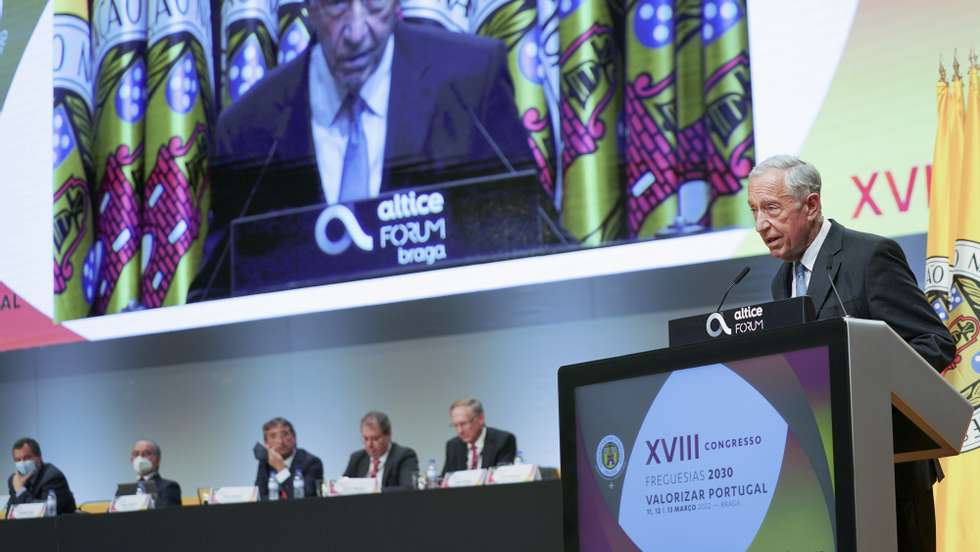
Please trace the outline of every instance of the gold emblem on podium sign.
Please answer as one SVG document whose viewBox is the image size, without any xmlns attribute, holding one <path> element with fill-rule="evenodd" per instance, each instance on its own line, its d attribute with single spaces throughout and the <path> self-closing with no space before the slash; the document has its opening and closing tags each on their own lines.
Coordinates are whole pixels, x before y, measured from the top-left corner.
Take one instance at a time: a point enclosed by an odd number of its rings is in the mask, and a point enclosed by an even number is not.
<svg viewBox="0 0 980 552">
<path fill-rule="evenodd" d="M 615 435 L 609 434 L 602 439 L 597 446 L 596 451 L 596 465 L 599 472 L 602 476 L 608 479 L 614 479 L 619 475 L 625 464 L 625 449 L 621 440 Z"/>
</svg>

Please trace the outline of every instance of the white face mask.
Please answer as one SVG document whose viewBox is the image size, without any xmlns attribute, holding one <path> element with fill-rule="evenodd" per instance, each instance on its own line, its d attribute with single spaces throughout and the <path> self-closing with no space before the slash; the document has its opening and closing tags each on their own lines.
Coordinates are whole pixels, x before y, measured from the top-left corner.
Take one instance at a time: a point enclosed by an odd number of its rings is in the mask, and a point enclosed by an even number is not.
<svg viewBox="0 0 980 552">
<path fill-rule="evenodd" d="M 15 462 L 15 468 L 18 473 L 22 476 L 27 476 L 35 471 L 36 467 L 34 460 L 27 460 Z"/>
<path fill-rule="evenodd" d="M 134 471 L 140 476 L 145 476 L 151 473 L 153 468 L 152 463 L 149 459 L 141 456 L 138 456 L 133 459 L 132 463 Z"/>
</svg>

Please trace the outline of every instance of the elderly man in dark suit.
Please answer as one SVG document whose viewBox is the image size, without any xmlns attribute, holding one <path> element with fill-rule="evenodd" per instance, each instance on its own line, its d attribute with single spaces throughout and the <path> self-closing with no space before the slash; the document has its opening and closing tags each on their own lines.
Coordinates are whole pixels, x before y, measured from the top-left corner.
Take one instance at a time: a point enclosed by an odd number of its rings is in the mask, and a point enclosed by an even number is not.
<svg viewBox="0 0 980 552">
<path fill-rule="evenodd" d="M 15 471 L 8 479 L 7 484 L 10 497 L 7 506 L 7 512 L 15 505 L 45 501 L 49 493 L 53 492 L 57 501 L 57 514 L 73 513 L 76 508 L 75 500 L 64 474 L 54 465 L 43 461 L 40 444 L 32 438 L 21 438 L 15 442 L 12 448 L 13 458 L 16 467 Z"/>
<path fill-rule="evenodd" d="M 379 478 L 382 490 L 411 489 L 413 484 L 413 474 L 418 473 L 418 460 L 416 452 L 410 448 L 399 445 L 392 441 L 392 431 L 390 419 L 384 412 L 370 411 L 361 419 L 360 427 L 364 448 L 351 454 L 344 476 L 362 478 L 366 477 Z"/>
<path fill-rule="evenodd" d="M 398 20 L 399 0 L 308 0 L 311 21 L 317 37 L 305 54 L 271 72 L 221 114 L 214 137 L 211 217 L 203 264 L 189 294 L 192 301 L 229 295 L 230 281 L 227 249 L 229 225 L 236 218 L 309 205 L 343 203 L 377 196 L 386 192 L 467 176 L 496 174 L 533 164 L 527 133 L 518 115 L 502 42 Z"/>
<path fill-rule="evenodd" d="M 474 398 L 466 398 L 455 401 L 450 408 L 451 425 L 458 435 L 447 441 L 443 474 L 455 471 L 493 467 L 513 463 L 517 452 L 516 438 L 512 433 L 486 426 L 483 406 L 481 400 Z"/>
<path fill-rule="evenodd" d="M 139 477 L 139 481 L 153 482 L 155 490 L 154 503 L 156 508 L 182 507 L 182 492 L 179 484 L 175 481 L 162 478 L 159 473 L 159 469 L 162 453 L 160 446 L 155 441 L 143 439 L 136 442 L 133 446 L 131 452 L 131 462 L 134 470 Z"/>
<path fill-rule="evenodd" d="M 265 459 L 259 461 L 255 483 L 262 499 L 268 499 L 268 486 L 270 478 L 275 478 L 279 486 L 280 498 L 294 498 L 294 478 L 299 472 L 303 480 L 305 496 L 315 496 L 317 481 L 323 481 L 323 468 L 322 461 L 314 455 L 296 446 L 296 433 L 290 421 L 281 417 L 276 417 L 265 423 L 262 428 L 266 455 Z"/>
<path fill-rule="evenodd" d="M 834 281 L 848 315 L 884 321 L 936 370 L 941 370 L 951 362 L 955 353 L 954 341 L 919 289 L 902 250 L 893 240 L 850 230 L 822 216 L 819 172 L 812 166 L 792 156 L 776 156 L 759 164 L 749 175 L 748 201 L 756 222 L 756 229 L 773 256 L 784 262 L 772 282 L 772 294 L 775 300 L 807 294 L 813 299 L 818 320 L 840 317 L 843 313 L 837 301 L 831 298 L 830 278 Z M 938 465 L 930 460 L 895 464 L 899 551 L 935 550 L 935 515 L 931 487 L 939 476 Z"/>
</svg>

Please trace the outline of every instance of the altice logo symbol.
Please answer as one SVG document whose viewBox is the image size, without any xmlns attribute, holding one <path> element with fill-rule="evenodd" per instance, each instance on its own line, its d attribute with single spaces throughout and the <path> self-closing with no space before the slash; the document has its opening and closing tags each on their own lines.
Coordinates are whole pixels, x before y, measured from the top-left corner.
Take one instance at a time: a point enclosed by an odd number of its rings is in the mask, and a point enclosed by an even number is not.
<svg viewBox="0 0 980 552">
<path fill-rule="evenodd" d="M 723 333 L 727 335 L 732 335 L 732 330 L 727 325 L 721 313 L 715 312 L 708 317 L 706 321 L 706 331 L 710 337 L 717 337 Z M 713 327 L 716 323 L 718 327 Z"/>
<path fill-rule="evenodd" d="M 339 255 L 346 251 L 352 242 L 360 249 L 364 251 L 372 251 L 374 244 L 373 238 L 364 232 L 354 215 L 349 208 L 343 205 L 338 204 L 329 206 L 318 217 L 315 227 L 315 237 L 318 247 L 325 253 L 329 255 Z M 344 226 L 345 231 L 342 237 L 335 241 L 331 240 L 327 234 L 327 225 L 335 219 L 339 220 Z"/>
</svg>

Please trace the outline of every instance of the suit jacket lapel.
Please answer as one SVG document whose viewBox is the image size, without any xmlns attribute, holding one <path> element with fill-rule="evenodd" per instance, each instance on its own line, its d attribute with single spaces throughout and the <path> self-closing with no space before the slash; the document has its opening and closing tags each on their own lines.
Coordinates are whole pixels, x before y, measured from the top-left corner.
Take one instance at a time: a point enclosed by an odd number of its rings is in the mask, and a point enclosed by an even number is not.
<svg viewBox="0 0 980 552">
<path fill-rule="evenodd" d="M 419 40 L 415 40 L 410 25 L 399 23 L 394 32 L 394 49 L 387 117 L 383 176 L 381 192 L 387 191 L 392 188 L 391 175 L 393 169 L 419 163 L 422 156 L 425 138 L 430 133 L 428 128 L 435 103 L 433 85 L 425 79 L 431 63 L 425 53 Z"/>
<path fill-rule="evenodd" d="M 395 486 L 388 481 L 395 472 L 393 469 L 397 463 L 397 445 L 392 442 L 389 447 L 388 456 L 386 460 L 382 475 L 382 486 Z"/>
<path fill-rule="evenodd" d="M 773 280 L 771 286 L 771 294 L 774 300 L 781 300 L 789 298 L 791 294 L 789 274 L 791 274 L 791 269 L 792 263 L 783 263 Z"/>
<path fill-rule="evenodd" d="M 842 246 L 842 232 L 839 226 L 831 220 L 831 227 L 822 245 L 813 267 L 807 292 L 814 302 L 816 316 L 819 320 L 821 311 L 831 293 L 830 278 L 836 278 L 840 265 L 840 260 L 836 257 Z M 829 276 L 827 270 L 829 265 L 830 269 Z"/>
<path fill-rule="evenodd" d="M 495 444 L 491 438 L 491 430 L 487 428 L 486 438 L 485 436 L 484 446 L 481 454 L 482 468 L 486 468 L 491 467 L 491 461 L 496 455 L 496 448 Z"/>
<path fill-rule="evenodd" d="M 295 89 L 281 96 L 277 112 L 279 116 L 274 130 L 283 129 L 272 163 L 287 166 L 307 166 L 310 174 L 294 184 L 306 186 L 303 196 L 309 199 L 308 204 L 316 204 L 325 202 L 316 157 L 312 128 L 312 119 L 310 103 L 309 76 L 310 54 L 313 48 L 321 47 L 315 42 L 304 52 L 301 63 L 295 63 L 288 70 L 292 73 L 288 81 L 296 83 Z"/>
</svg>

